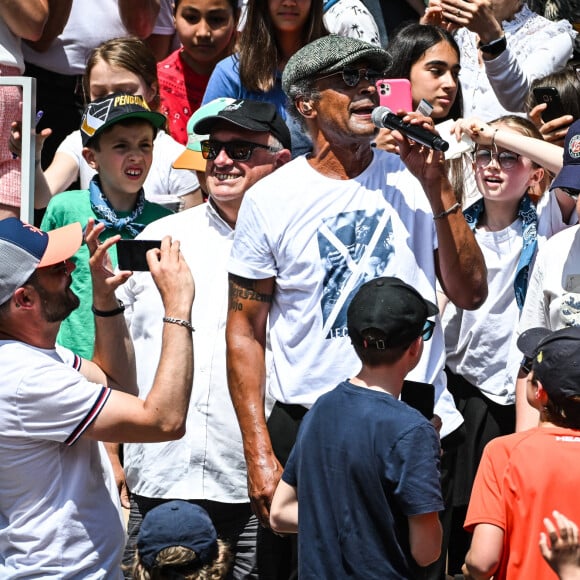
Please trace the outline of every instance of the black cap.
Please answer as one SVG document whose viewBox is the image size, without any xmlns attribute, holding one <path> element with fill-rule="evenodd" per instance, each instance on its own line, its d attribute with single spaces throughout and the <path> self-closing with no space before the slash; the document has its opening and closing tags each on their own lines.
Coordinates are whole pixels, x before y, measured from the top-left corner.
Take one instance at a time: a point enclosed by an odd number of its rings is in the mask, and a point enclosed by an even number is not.
<svg viewBox="0 0 580 580">
<path fill-rule="evenodd" d="M 113 93 L 93 101 L 85 108 L 80 128 L 83 146 L 87 145 L 91 139 L 100 133 L 106 128 L 125 119 L 134 118 L 140 118 L 150 122 L 157 129 L 163 127 L 166 121 L 165 115 L 151 110 L 143 97 L 139 95 L 133 95 L 122 93 Z"/>
<path fill-rule="evenodd" d="M 389 348 L 406 347 L 422 333 L 426 320 L 439 312 L 436 305 L 426 300 L 411 286 L 396 277 L 381 277 L 372 280 L 362 285 L 350 303 L 347 313 L 347 325 L 350 337 L 354 344 L 367 347 L 372 345 L 380 349 Z M 370 329 L 378 329 L 384 334 L 384 340 L 372 342 L 368 340 L 366 332 Z"/>
<path fill-rule="evenodd" d="M 535 377 L 541 382 L 549 397 L 555 400 L 571 397 L 580 396 L 580 327 L 568 327 L 555 331 L 542 327 L 525 330 L 517 340 L 517 347 L 523 352 L 525 356 L 532 359 L 532 367 Z"/>
<path fill-rule="evenodd" d="M 270 103 L 247 100 L 237 100 L 225 107 L 215 115 L 205 117 L 196 123 L 193 128 L 194 132 L 198 134 L 210 134 L 218 122 L 228 122 L 247 130 L 259 132 L 267 132 L 279 140 L 285 149 L 291 149 L 291 142 L 290 131 L 274 105 Z"/>
</svg>

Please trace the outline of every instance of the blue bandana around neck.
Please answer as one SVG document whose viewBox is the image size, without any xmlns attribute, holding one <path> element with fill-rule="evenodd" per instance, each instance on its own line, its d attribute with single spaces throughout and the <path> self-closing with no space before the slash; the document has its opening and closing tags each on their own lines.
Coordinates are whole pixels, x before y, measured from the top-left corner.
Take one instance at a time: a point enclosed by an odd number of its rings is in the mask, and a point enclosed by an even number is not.
<svg viewBox="0 0 580 580">
<path fill-rule="evenodd" d="M 520 312 L 523 306 L 527 290 L 530 266 L 537 249 L 537 214 L 536 209 L 529 196 L 525 194 L 520 203 L 518 210 L 518 217 L 523 221 L 523 245 L 516 271 L 514 282 L 514 289 L 516 301 Z M 483 199 L 480 199 L 463 211 L 467 223 L 471 230 L 474 231 L 485 210 Z"/>
<path fill-rule="evenodd" d="M 145 224 L 142 224 L 135 221 L 141 214 L 144 208 L 145 202 L 144 191 L 142 187 L 139 192 L 135 208 L 131 214 L 123 218 L 119 218 L 102 191 L 99 177 L 96 174 L 89 183 L 90 202 L 93 211 L 99 219 L 97 221 L 104 224 L 107 229 L 112 229 L 119 233 L 126 229 L 134 238 L 145 228 Z"/>
</svg>

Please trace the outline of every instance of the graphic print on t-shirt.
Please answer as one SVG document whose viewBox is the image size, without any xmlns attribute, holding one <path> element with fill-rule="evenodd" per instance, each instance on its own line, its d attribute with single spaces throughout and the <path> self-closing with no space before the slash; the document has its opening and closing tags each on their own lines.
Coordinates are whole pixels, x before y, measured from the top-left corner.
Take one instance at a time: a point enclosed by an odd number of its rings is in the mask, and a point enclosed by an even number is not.
<svg viewBox="0 0 580 580">
<path fill-rule="evenodd" d="M 370 280 L 382 275 L 394 251 L 393 242 L 393 229 L 391 219 L 384 209 L 378 210 L 373 209 L 341 213 L 334 217 L 325 219 L 317 234 L 320 255 L 325 271 L 321 304 L 323 319 L 323 335 L 328 339 L 348 335 L 346 323 L 346 311 L 353 296 L 361 285 Z"/>
</svg>

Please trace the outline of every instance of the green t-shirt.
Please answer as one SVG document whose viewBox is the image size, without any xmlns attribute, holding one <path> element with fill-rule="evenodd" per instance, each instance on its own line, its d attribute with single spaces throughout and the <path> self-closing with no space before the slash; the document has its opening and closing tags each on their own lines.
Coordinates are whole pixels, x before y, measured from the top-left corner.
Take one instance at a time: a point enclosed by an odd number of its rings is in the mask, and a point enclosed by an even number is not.
<svg viewBox="0 0 580 580">
<path fill-rule="evenodd" d="M 86 359 L 91 359 L 93 355 L 95 331 L 94 316 L 91 310 L 92 300 L 92 283 L 89 265 L 89 252 L 87 247 L 84 243 L 71 259 L 75 264 L 76 268 L 72 274 L 73 281 L 71 287 L 73 291 L 80 299 L 80 306 L 63 321 L 56 341 Z M 41 224 L 41 230 L 48 231 L 75 222 L 80 222 L 84 229 L 89 218 L 98 219 L 92 209 L 88 190 L 64 191 L 56 195 L 51 199 Z M 138 222 L 146 225 L 173 212 L 155 203 L 145 201 L 143 212 L 138 218 Z M 119 233 L 123 239 L 130 239 L 134 237 L 127 229 L 120 232 L 105 228 L 100 237 L 102 241 Z M 109 251 L 114 268 L 117 266 L 116 246 Z M 131 212 L 117 212 L 118 218 L 126 217 Z"/>
</svg>

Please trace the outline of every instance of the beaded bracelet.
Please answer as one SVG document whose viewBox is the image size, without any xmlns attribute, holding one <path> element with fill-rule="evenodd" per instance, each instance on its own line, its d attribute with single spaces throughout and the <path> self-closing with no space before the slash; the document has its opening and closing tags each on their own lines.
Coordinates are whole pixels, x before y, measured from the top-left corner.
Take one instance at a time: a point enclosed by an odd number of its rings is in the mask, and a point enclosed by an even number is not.
<svg viewBox="0 0 580 580">
<path fill-rule="evenodd" d="M 446 210 L 445 210 L 440 213 L 433 216 L 434 221 L 435 220 L 440 219 L 452 213 L 462 205 L 458 202 L 456 202 L 456 203 Z"/>
<path fill-rule="evenodd" d="M 163 317 L 163 322 L 167 323 L 176 324 L 184 327 L 191 331 L 191 332 L 195 332 L 195 329 L 189 321 L 172 317 Z"/>
</svg>

